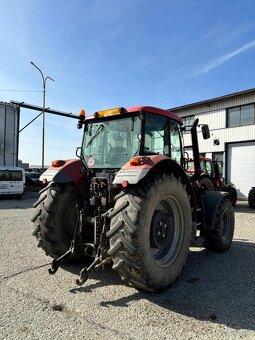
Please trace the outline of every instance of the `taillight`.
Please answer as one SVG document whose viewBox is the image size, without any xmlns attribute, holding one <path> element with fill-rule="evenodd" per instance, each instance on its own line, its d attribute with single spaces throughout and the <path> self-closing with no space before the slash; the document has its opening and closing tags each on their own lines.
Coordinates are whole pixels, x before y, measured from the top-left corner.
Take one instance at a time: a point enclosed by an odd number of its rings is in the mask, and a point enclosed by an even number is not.
<svg viewBox="0 0 255 340">
<path fill-rule="evenodd" d="M 134 166 L 140 165 L 140 161 L 139 158 L 133 158 L 130 160 L 130 164 Z"/>
<path fill-rule="evenodd" d="M 129 183 L 127 182 L 129 181 L 124 180 L 122 183 L 122 187 L 125 188 L 127 187 Z"/>
<path fill-rule="evenodd" d="M 135 157 L 130 160 L 130 165 L 137 166 L 146 164 L 150 164 L 151 160 L 149 157 Z"/>
<path fill-rule="evenodd" d="M 64 165 L 65 163 L 65 161 L 63 160 L 54 160 L 54 162 L 53 160 L 51 164 L 52 166 L 53 167 L 60 167 Z"/>
</svg>

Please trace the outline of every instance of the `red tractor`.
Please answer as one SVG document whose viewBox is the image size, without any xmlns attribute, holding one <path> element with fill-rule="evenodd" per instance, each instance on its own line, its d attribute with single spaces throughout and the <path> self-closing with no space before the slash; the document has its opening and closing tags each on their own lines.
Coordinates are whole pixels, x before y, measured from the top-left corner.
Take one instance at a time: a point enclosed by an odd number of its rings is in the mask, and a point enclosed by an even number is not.
<svg viewBox="0 0 255 340">
<path fill-rule="evenodd" d="M 211 159 L 204 157 L 200 157 L 200 164 L 201 172 L 199 181 L 205 185 L 206 189 L 210 191 L 215 190 L 223 191 L 229 193 L 229 197 L 231 201 L 233 206 L 235 206 L 237 199 L 237 192 L 235 186 L 232 184 L 226 184 L 220 174 L 218 162 L 217 160 L 213 161 Z M 195 171 L 193 159 L 187 159 L 187 168 L 186 172 L 190 175 L 193 175 Z"/>
<path fill-rule="evenodd" d="M 46 186 L 40 193 L 40 197 L 34 205 L 36 210 L 32 220 L 35 225 L 34 234 L 45 253 L 53 258 L 52 265 L 49 271 L 53 275 L 61 264 L 73 257 L 86 256 L 92 258 L 92 263 L 81 270 L 77 284 L 82 285 L 88 278 L 90 271 L 107 263 L 113 263 L 112 268 L 120 273 L 121 278 L 138 289 L 158 291 L 167 287 L 178 278 L 186 261 L 190 245 L 203 246 L 217 252 L 226 251 L 231 245 L 234 229 L 234 212 L 227 193 L 216 191 L 208 192 L 199 186 L 198 178 L 201 174 L 197 136 L 198 118 L 191 129 L 195 169 L 194 174 L 189 178 L 184 170 L 185 164 L 182 147 L 181 131 L 182 122 L 181 118 L 165 110 L 152 107 L 134 107 L 129 109 L 119 108 L 96 112 L 93 116 L 87 117 L 81 112 L 78 128 L 84 127 L 82 146 L 75 152 L 80 159 L 63 161 L 59 160 L 53 161 L 51 166 L 41 177 Z M 203 138 L 210 138 L 208 125 L 202 125 Z"/>
</svg>

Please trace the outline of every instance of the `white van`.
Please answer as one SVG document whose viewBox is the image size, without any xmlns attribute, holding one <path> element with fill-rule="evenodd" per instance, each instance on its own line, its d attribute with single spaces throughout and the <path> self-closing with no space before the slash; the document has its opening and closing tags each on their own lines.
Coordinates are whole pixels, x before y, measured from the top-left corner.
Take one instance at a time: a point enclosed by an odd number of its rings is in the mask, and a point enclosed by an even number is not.
<svg viewBox="0 0 255 340">
<path fill-rule="evenodd" d="M 0 166 L 0 196 L 5 195 L 11 195 L 20 196 L 24 194 L 25 180 L 25 173 L 24 169 L 17 167 Z"/>
</svg>

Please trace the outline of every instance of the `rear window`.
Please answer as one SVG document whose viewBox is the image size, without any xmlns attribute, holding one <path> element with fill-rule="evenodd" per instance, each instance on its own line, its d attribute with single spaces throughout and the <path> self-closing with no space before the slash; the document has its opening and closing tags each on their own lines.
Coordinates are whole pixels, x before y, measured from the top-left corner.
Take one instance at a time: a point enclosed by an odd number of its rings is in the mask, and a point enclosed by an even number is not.
<svg viewBox="0 0 255 340">
<path fill-rule="evenodd" d="M 0 181 L 22 181 L 22 171 L 18 170 L 0 170 Z"/>
<path fill-rule="evenodd" d="M 8 181 L 9 179 L 9 172 L 5 170 L 0 170 L 0 180 L 3 181 Z"/>
<path fill-rule="evenodd" d="M 18 170 L 12 170 L 14 171 L 10 171 L 10 180 L 15 181 L 22 181 L 22 171 Z"/>
</svg>

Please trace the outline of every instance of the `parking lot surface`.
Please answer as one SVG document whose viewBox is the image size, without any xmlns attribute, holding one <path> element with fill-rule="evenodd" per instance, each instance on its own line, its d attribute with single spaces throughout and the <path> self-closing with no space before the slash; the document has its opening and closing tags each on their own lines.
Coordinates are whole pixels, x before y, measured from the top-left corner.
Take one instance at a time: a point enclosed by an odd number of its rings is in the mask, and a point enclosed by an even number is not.
<svg viewBox="0 0 255 340">
<path fill-rule="evenodd" d="M 185 267 L 180 278 L 170 289 L 160 294 L 140 292 L 133 288 L 122 284 L 118 275 L 108 266 L 102 271 L 93 272 L 84 286 L 79 287 L 74 283 L 83 265 L 67 266 L 59 269 L 55 275 L 49 275 L 48 270 L 51 259 L 38 247 L 35 239 L 32 235 L 33 227 L 30 219 L 33 214 L 32 206 L 38 193 L 26 193 L 22 200 L 8 199 L 0 199 L 0 237 L 1 241 L 0 288 L 1 307 L 0 312 L 0 339 L 205 339 L 255 339 L 255 211 L 248 208 L 247 202 L 239 202 L 235 208 L 236 226 L 233 244 L 227 253 L 213 253 L 203 249 L 192 248 Z"/>
</svg>

